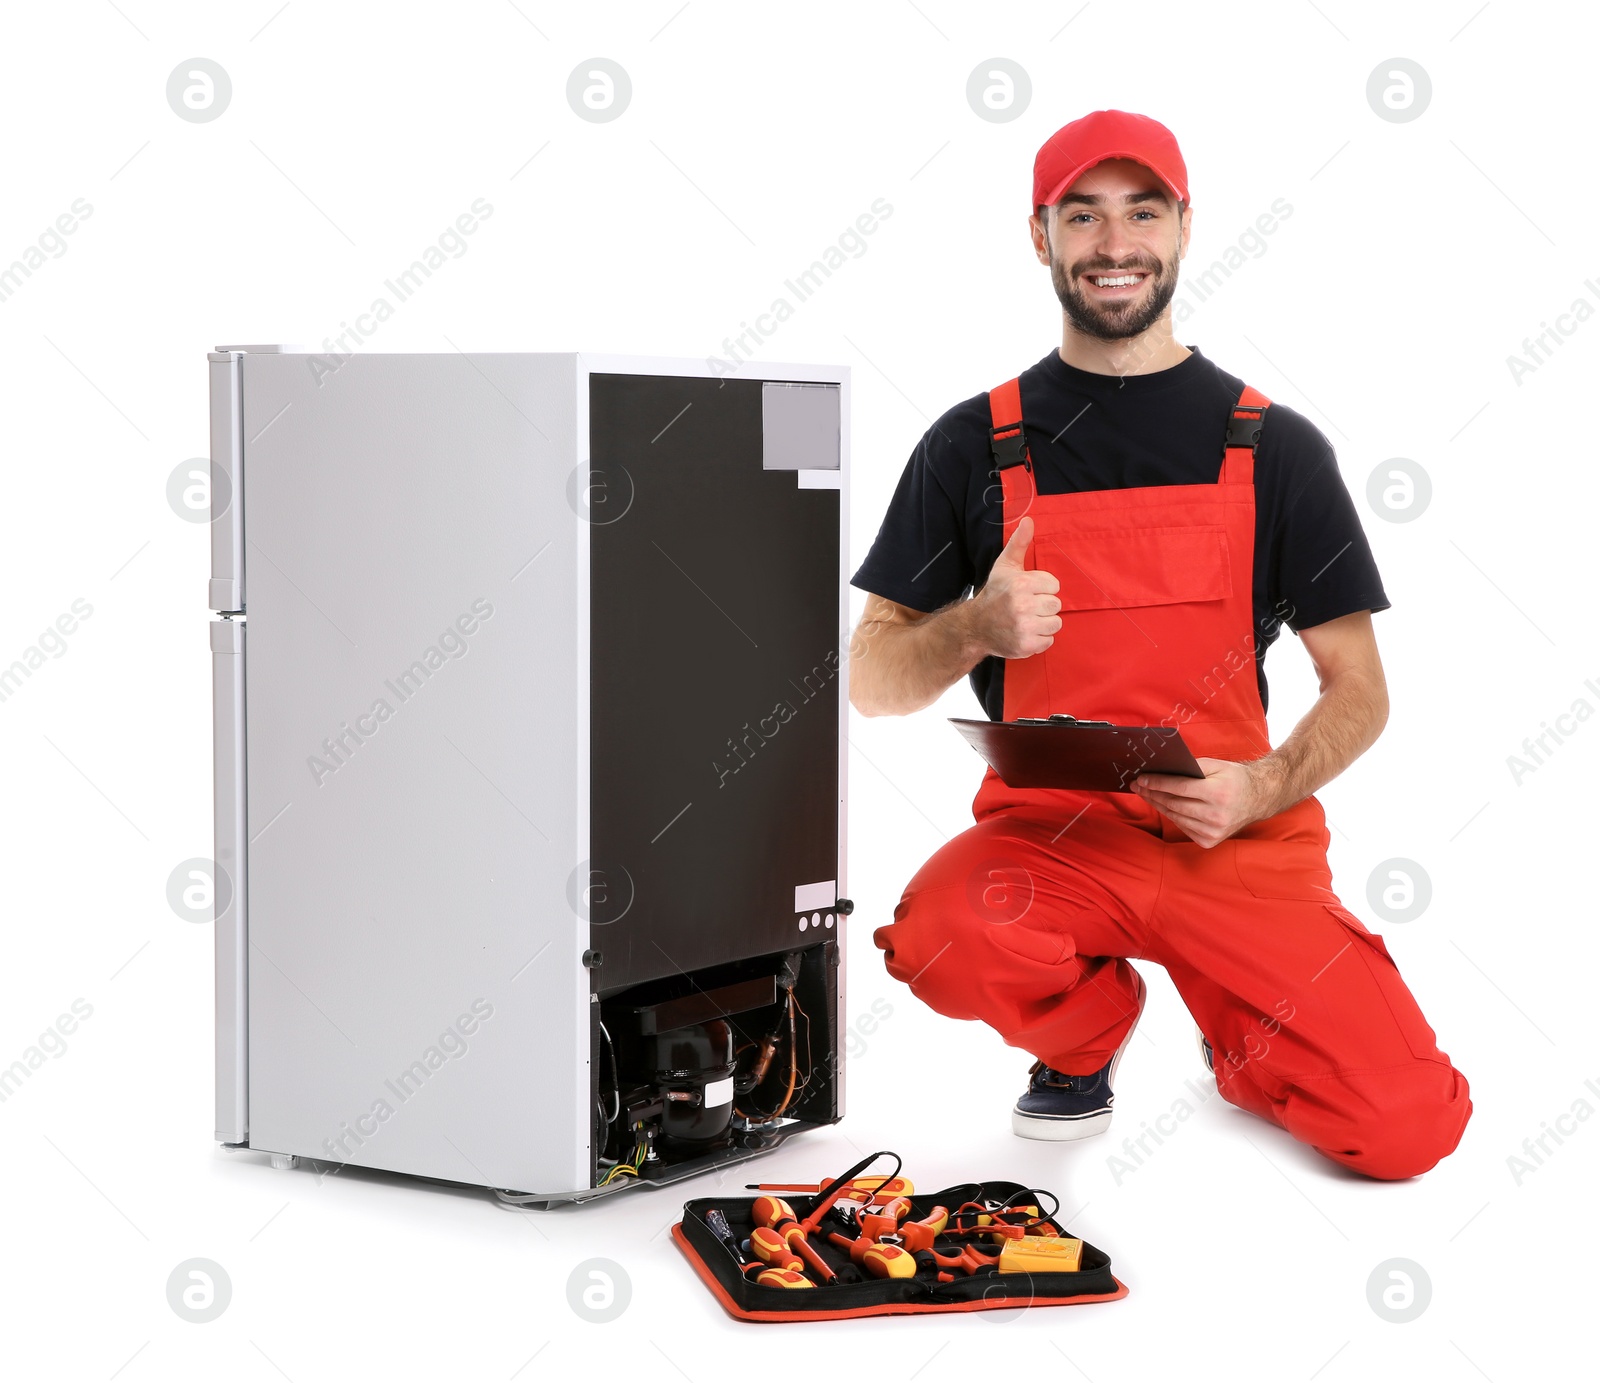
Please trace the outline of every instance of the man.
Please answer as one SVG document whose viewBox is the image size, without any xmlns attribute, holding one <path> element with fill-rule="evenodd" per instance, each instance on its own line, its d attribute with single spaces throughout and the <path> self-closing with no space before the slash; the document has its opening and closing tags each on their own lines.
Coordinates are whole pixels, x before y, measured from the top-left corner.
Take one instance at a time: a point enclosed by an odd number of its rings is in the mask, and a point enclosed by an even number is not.
<svg viewBox="0 0 1600 1383">
<path fill-rule="evenodd" d="M 1314 425 L 1174 340 L 1169 309 L 1193 224 L 1185 166 L 1173 134 L 1151 118 L 1099 110 L 1057 131 L 1036 155 L 1030 233 L 1063 307 L 1062 345 L 1009 383 L 952 408 L 923 437 L 904 472 L 875 544 L 851 583 L 870 592 L 855 638 L 850 696 L 863 715 L 907 714 L 930 704 L 965 674 L 992 720 L 1063 713 L 1133 725 L 1177 725 L 1205 777 L 1143 773 L 1125 793 L 1008 788 L 989 768 L 972 805 L 976 824 L 940 848 L 907 885 L 891 922 L 873 933 L 890 972 L 943 1015 L 984 1021 L 1037 1058 L 1011 1117 L 1018 1135 L 1065 1141 L 1109 1126 L 1117 1064 L 1142 1009 L 1146 990 L 1130 959 L 1164 964 L 1200 1029 L 1203 1055 L 1224 1097 L 1343 1164 L 1380 1179 L 1423 1173 L 1456 1147 L 1472 1108 L 1466 1081 L 1445 1056 L 1386 949 L 1333 893 L 1323 809 L 1313 794 L 1371 746 L 1387 719 L 1387 694 L 1370 615 L 1390 606 L 1330 445 Z M 1266 735 L 1264 654 L 1287 622 L 1318 670 L 1320 697 L 1279 748 Z"/>
</svg>

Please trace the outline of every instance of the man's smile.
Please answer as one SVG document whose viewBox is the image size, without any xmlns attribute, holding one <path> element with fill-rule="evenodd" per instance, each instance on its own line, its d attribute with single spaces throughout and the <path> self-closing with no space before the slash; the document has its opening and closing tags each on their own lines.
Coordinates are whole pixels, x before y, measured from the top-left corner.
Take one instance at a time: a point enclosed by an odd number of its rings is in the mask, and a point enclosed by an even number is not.
<svg viewBox="0 0 1600 1383">
<path fill-rule="evenodd" d="M 1125 271 L 1117 274 L 1088 274 L 1082 276 L 1083 282 L 1093 290 L 1094 296 L 1109 299 L 1127 298 L 1136 295 L 1149 275 L 1144 271 Z"/>
</svg>

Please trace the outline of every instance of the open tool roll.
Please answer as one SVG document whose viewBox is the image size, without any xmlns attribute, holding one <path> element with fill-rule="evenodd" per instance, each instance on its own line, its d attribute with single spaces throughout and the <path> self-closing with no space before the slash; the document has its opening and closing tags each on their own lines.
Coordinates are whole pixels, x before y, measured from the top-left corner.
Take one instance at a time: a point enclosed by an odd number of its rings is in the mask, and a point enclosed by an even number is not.
<svg viewBox="0 0 1600 1383">
<path fill-rule="evenodd" d="M 755 1197 L 708 1197 L 688 1201 L 672 1236 L 699 1276 L 731 1315 L 749 1321 L 820 1320 L 880 1314 L 913 1314 L 1076 1304 L 1120 1299 L 1128 1289 L 1112 1275 L 1109 1256 L 1055 1221 L 1056 1199 L 1051 1192 L 1006 1180 L 973 1181 L 932 1193 L 901 1192 L 910 1185 L 897 1175 L 862 1177 L 857 1174 L 886 1153 L 876 1153 L 811 1191 L 773 1190 Z"/>
</svg>

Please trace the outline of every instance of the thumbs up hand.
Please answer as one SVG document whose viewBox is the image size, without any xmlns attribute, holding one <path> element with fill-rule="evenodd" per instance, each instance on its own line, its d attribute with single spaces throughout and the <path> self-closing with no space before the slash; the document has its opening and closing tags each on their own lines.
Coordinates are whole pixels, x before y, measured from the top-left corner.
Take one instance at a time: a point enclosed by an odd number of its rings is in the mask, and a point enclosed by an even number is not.
<svg viewBox="0 0 1600 1383">
<path fill-rule="evenodd" d="M 1058 579 L 1049 572 L 1025 567 L 1026 554 L 1033 537 L 1034 522 L 1031 516 L 1024 516 L 994 563 L 983 587 L 972 597 L 971 625 L 979 642 L 989 654 L 1009 658 L 1029 657 L 1050 647 L 1061 626 Z"/>
</svg>

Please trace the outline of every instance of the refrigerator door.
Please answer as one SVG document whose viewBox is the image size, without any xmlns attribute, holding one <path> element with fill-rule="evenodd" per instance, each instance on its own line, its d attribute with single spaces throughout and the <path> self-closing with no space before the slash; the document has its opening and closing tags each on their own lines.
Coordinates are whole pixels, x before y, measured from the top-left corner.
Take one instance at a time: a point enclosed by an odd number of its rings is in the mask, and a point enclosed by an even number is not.
<svg viewBox="0 0 1600 1383">
<path fill-rule="evenodd" d="M 590 980 L 581 960 L 588 938 L 568 900 L 588 845 L 578 757 L 588 738 L 579 686 L 581 581 L 588 537 L 573 504 L 577 398 L 574 355 L 322 355 L 244 352 L 240 358 L 244 562 L 247 566 L 248 1072 L 251 1147 L 534 1193 L 591 1184 Z"/>
<path fill-rule="evenodd" d="M 219 1142 L 242 1145 L 248 1138 L 248 1116 L 246 854 L 245 633 L 243 620 L 223 619 L 210 623 L 213 676 L 214 853 L 215 1137 Z"/>
</svg>

